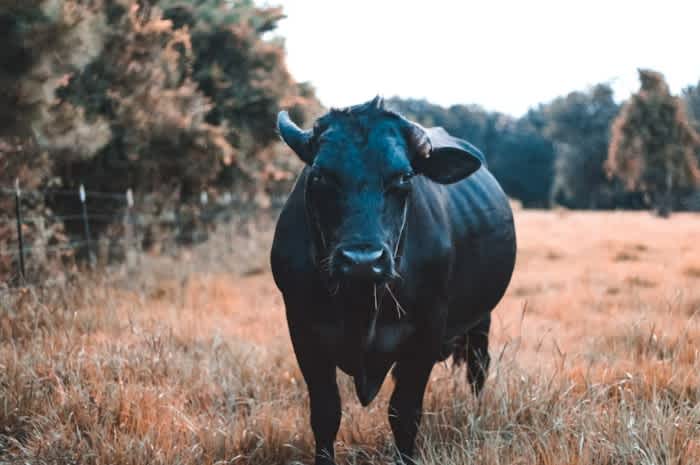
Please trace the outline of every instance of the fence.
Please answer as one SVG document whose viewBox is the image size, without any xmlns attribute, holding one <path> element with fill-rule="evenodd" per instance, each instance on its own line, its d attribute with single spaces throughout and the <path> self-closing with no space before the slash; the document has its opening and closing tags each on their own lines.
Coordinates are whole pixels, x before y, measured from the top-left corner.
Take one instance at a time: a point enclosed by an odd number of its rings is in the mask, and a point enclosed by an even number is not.
<svg viewBox="0 0 700 465">
<path fill-rule="evenodd" d="M 14 187 L 0 187 L 0 195 L 14 197 L 14 219 L 8 214 L 6 218 L 0 218 L 0 225 L 12 226 L 15 234 L 11 237 L 5 236 L 10 240 L 0 247 L 0 257 L 11 257 L 16 264 L 18 281 L 24 286 L 29 281 L 28 266 L 32 260 L 51 253 L 76 252 L 81 251 L 89 267 L 94 268 L 97 262 L 97 252 L 98 239 L 93 233 L 95 226 L 121 225 L 122 232 L 119 237 L 108 237 L 110 244 L 120 243 L 127 257 L 130 251 L 140 257 L 142 249 L 143 235 L 138 232 L 139 226 L 144 224 L 165 226 L 170 232 L 158 237 L 161 241 L 166 240 L 179 244 L 186 238 L 189 243 L 201 242 L 207 237 L 207 233 L 195 229 L 185 230 L 177 211 L 158 215 L 137 211 L 134 192 L 130 189 L 122 193 L 92 191 L 86 190 L 82 184 L 76 190 L 62 189 L 22 190 L 17 181 Z M 52 220 L 63 224 L 72 223 L 74 232 L 79 224 L 82 231 L 81 238 L 74 235 L 68 242 L 52 245 L 46 244 L 28 245 L 24 233 L 25 226 L 35 223 L 44 222 L 47 218 L 41 215 L 34 216 L 24 215 L 27 211 L 26 202 L 36 199 L 43 199 L 54 196 L 69 196 L 80 205 L 79 211 L 69 214 L 50 215 Z M 205 191 L 200 193 L 198 219 L 204 224 L 210 223 L 220 213 L 207 208 L 210 204 L 209 194 Z M 216 201 L 221 206 L 228 206 L 230 211 L 237 207 L 232 194 L 227 193 Z M 110 205 L 106 210 L 95 208 L 106 202 Z M 233 229 L 231 229 L 228 243 L 232 244 Z"/>
</svg>

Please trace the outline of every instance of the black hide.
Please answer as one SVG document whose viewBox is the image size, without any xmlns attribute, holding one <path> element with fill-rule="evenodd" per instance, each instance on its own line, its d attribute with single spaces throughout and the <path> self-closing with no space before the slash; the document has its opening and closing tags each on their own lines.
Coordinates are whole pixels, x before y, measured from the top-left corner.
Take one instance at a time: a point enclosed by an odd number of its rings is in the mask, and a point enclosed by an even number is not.
<svg viewBox="0 0 700 465">
<path fill-rule="evenodd" d="M 468 142 L 453 138 L 441 128 L 423 128 L 384 108 L 379 98 L 365 104 L 330 112 L 318 120 L 312 130 L 302 131 L 282 112 L 278 122 L 280 134 L 306 163 L 279 217 L 271 254 L 273 276 L 284 297 L 291 340 L 310 394 L 312 427 L 316 440 L 316 464 L 333 464 L 333 443 L 340 420 L 340 402 L 336 381 L 336 366 L 354 377 L 357 396 L 364 406 L 373 400 L 392 366 L 396 384 L 390 405 L 390 422 L 402 459 L 411 460 L 422 407 L 423 392 L 434 364 L 454 354 L 456 361 L 467 360 L 468 378 L 478 395 L 488 368 L 488 338 L 490 314 L 505 292 L 514 267 L 516 248 L 514 225 L 508 199 L 486 167 L 481 153 Z"/>
</svg>

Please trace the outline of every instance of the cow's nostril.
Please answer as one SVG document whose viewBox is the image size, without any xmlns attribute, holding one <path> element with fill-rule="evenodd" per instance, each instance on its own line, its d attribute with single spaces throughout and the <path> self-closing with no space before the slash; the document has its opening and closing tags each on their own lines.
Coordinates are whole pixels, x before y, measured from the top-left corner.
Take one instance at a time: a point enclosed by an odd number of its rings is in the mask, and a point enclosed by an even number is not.
<svg viewBox="0 0 700 465">
<path fill-rule="evenodd" d="M 382 248 L 377 249 L 364 247 L 355 247 L 351 248 L 341 248 L 339 251 L 339 260 L 337 261 L 338 271 L 347 277 L 353 278 L 375 280 L 380 279 L 389 273 L 388 267 L 390 266 L 387 258 L 386 251 Z"/>
<path fill-rule="evenodd" d="M 365 265 L 372 264 L 376 262 L 381 259 L 385 251 L 381 249 L 377 250 L 358 250 L 346 249 L 341 251 L 342 256 L 349 261 L 352 265 Z"/>
</svg>

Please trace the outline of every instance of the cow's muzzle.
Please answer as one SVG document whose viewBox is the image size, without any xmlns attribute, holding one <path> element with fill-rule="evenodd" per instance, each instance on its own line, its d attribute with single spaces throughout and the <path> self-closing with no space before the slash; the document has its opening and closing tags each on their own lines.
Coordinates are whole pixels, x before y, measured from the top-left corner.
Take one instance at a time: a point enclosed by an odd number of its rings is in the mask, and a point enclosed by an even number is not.
<svg viewBox="0 0 700 465">
<path fill-rule="evenodd" d="M 389 279 L 393 274 L 393 259 L 390 252 L 387 247 L 367 244 L 355 244 L 340 246 L 336 249 L 333 261 L 335 274 L 342 280 L 364 281 L 367 282 L 380 283 Z"/>
</svg>

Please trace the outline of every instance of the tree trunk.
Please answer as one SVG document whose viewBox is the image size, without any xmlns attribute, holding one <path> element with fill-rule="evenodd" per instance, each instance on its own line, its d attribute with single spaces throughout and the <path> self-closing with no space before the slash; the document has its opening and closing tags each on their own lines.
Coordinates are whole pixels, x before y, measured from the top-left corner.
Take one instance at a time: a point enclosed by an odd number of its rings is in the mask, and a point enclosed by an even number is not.
<svg viewBox="0 0 700 465">
<path fill-rule="evenodd" d="M 655 211 L 658 216 L 662 218 L 669 218 L 672 210 L 672 186 L 673 188 L 672 171 L 667 169 L 665 188 L 662 192 L 656 192 Z"/>
<path fill-rule="evenodd" d="M 671 202 L 669 193 L 665 192 L 657 193 L 656 200 L 654 210 L 656 215 L 662 218 L 669 218 L 671 213 Z"/>
</svg>

